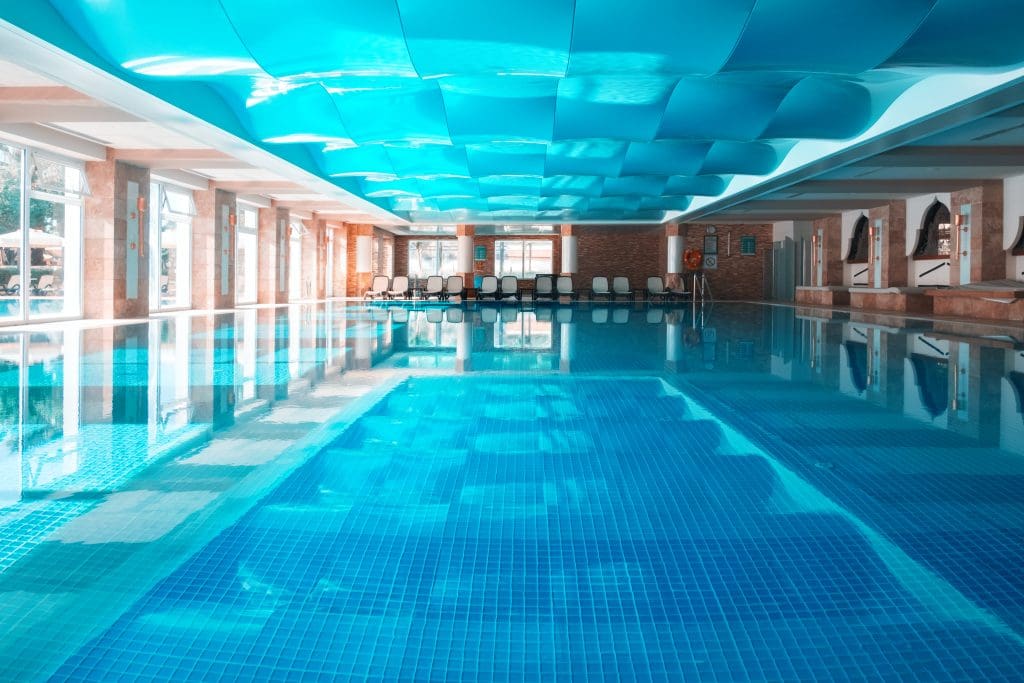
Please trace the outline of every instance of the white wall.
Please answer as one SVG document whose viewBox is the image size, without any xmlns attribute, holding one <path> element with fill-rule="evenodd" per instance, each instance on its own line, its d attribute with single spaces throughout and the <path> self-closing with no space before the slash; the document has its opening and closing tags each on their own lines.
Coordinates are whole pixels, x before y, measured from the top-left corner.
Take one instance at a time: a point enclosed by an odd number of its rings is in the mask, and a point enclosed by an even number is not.
<svg viewBox="0 0 1024 683">
<path fill-rule="evenodd" d="M 861 210 L 843 212 L 841 216 L 841 248 L 840 255 L 843 260 L 843 286 L 852 286 L 854 282 L 853 277 L 854 273 L 865 268 L 868 264 L 857 264 L 852 266 L 846 263 L 846 259 L 848 255 L 850 240 L 852 236 L 854 227 L 861 215 L 868 216 L 868 208 Z M 867 272 L 856 280 L 859 283 L 867 284 Z"/>
<path fill-rule="evenodd" d="M 916 261 L 910 257 L 917 244 L 920 230 L 922 226 L 926 212 L 936 200 L 944 204 L 950 211 L 951 217 L 955 213 L 951 204 L 951 193 L 936 193 L 907 198 L 906 203 L 906 254 L 908 258 L 908 285 L 913 286 L 942 285 L 951 285 L 950 267 L 943 267 L 922 278 L 921 274 L 940 265 L 941 261 L 932 259 Z M 950 259 L 946 259 L 947 265 Z"/>
<path fill-rule="evenodd" d="M 1004 199 L 1003 240 L 1004 250 L 1007 250 L 1007 276 L 1012 279 L 1024 281 L 1024 256 L 1012 256 L 1008 250 L 1016 241 L 1019 235 L 1021 217 L 1024 217 L 1024 176 L 1016 176 L 1004 179 Z"/>
</svg>

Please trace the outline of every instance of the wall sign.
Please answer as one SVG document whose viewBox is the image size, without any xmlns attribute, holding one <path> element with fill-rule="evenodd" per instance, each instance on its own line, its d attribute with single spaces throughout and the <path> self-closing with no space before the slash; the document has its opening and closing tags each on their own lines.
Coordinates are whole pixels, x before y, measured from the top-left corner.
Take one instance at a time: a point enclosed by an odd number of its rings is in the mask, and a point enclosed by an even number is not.
<svg viewBox="0 0 1024 683">
<path fill-rule="evenodd" d="M 140 227 L 139 201 L 139 183 L 130 181 L 127 184 L 126 215 L 127 219 L 126 242 L 126 299 L 133 300 L 138 299 L 139 271 Z"/>
<path fill-rule="evenodd" d="M 486 246 L 482 245 L 479 245 L 474 248 L 474 260 L 486 260 L 487 256 Z"/>
<path fill-rule="evenodd" d="M 740 243 L 740 255 L 744 255 L 747 256 L 756 254 L 756 240 L 755 236 L 749 235 L 741 236 Z"/>
</svg>

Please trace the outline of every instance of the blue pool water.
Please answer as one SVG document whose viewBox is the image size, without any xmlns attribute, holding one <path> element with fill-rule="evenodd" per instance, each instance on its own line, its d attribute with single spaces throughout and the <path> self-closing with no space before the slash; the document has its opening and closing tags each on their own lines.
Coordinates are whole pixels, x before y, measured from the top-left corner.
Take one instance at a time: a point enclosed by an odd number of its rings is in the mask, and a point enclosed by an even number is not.
<svg viewBox="0 0 1024 683">
<path fill-rule="evenodd" d="M 242 311 L 213 317 L 177 316 L 137 326 L 0 334 L 0 464 L 5 474 L 0 501 L 0 678 L 14 680 L 351 680 L 356 681 L 1019 680 L 1024 660 L 1024 332 L 920 320 L 825 319 L 787 307 L 719 304 L 704 310 L 626 305 L 540 308 L 330 305 Z"/>
</svg>

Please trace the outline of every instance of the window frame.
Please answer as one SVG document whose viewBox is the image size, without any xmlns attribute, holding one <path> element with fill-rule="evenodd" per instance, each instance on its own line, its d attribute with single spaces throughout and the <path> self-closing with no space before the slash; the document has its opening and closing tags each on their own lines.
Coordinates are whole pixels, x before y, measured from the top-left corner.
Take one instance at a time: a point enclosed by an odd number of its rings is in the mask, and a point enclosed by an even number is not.
<svg viewBox="0 0 1024 683">
<path fill-rule="evenodd" d="M 500 277 L 511 275 L 521 280 L 530 280 L 541 274 L 554 274 L 555 262 L 554 238 L 511 238 L 509 239 L 499 239 L 494 241 L 493 270 L 495 276 Z M 518 243 L 522 245 L 522 255 L 520 259 L 520 267 L 518 272 L 504 271 L 499 266 L 499 258 L 504 262 L 508 258 L 503 255 L 499 256 L 503 250 L 502 245 L 505 243 Z M 534 256 L 528 252 L 527 246 L 535 243 L 546 244 L 550 252 L 550 257 L 548 270 L 527 271 L 526 264 L 535 260 Z"/>
<path fill-rule="evenodd" d="M 870 243 L 870 222 L 867 216 L 862 214 L 856 221 L 848 245 L 847 255 L 845 262 L 851 264 L 867 264 L 869 261 Z M 863 243 L 864 254 L 862 256 L 858 251 Z"/>
<path fill-rule="evenodd" d="M 943 203 L 936 200 L 927 209 L 922 220 L 921 226 L 918 231 L 917 242 L 912 253 L 912 259 L 917 260 L 943 260 L 950 259 L 952 255 L 953 218 L 950 209 Z M 946 253 L 941 253 L 939 246 L 942 225 L 946 225 Z M 941 210 L 944 210 L 949 220 L 945 223 L 937 223 Z M 934 245 L 935 251 L 930 248 Z M 937 235 L 932 239 L 933 234 Z"/>
</svg>

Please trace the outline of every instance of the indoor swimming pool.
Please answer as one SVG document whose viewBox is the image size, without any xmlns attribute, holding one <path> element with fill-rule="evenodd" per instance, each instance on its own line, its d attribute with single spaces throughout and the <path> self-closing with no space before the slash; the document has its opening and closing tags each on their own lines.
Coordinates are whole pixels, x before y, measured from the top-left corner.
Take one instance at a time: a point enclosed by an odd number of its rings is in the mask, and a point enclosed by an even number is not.
<svg viewBox="0 0 1024 683">
<path fill-rule="evenodd" d="M 1019 680 L 1024 654 L 1024 332 L 944 321 L 864 316 L 756 304 L 512 306 L 336 303 L 163 316 L 142 324 L 105 326 L 83 323 L 0 331 L 0 680 L 682 681 Z"/>
</svg>

